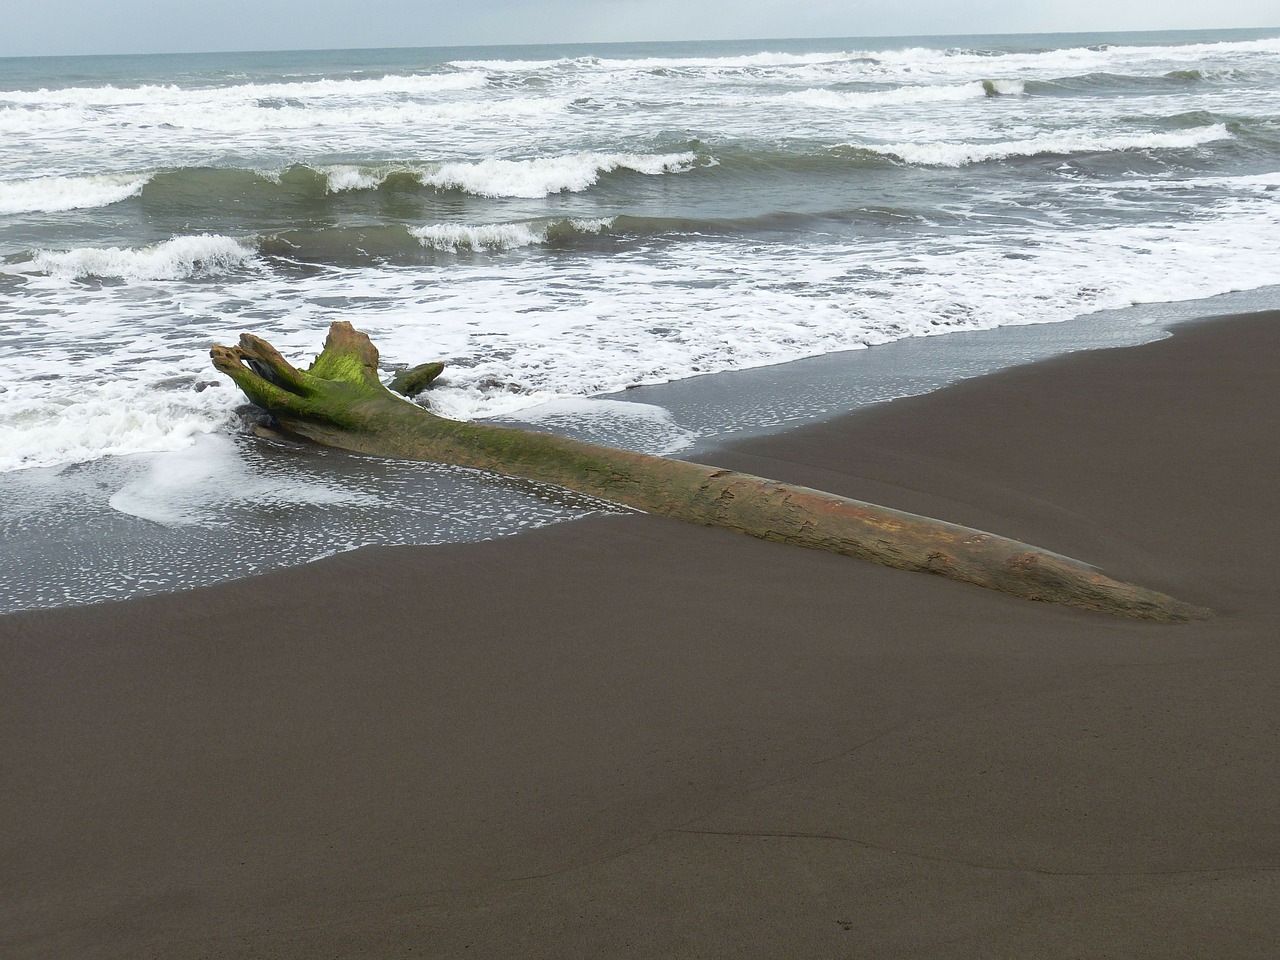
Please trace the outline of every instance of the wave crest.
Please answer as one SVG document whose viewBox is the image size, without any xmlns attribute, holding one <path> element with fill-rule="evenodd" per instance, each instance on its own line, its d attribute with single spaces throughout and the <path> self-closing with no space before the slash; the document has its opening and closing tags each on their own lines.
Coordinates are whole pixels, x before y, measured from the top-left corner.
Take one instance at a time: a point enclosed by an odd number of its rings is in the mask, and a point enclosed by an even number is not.
<svg viewBox="0 0 1280 960">
<path fill-rule="evenodd" d="M 823 79 L 870 79 L 901 78 L 908 81 L 922 77 L 967 79 L 995 68 L 1004 74 L 1028 72 L 1033 79 L 1122 68 L 1150 59 L 1163 62 L 1173 59 L 1209 60 L 1265 57 L 1280 53 L 1280 37 L 1167 45 L 1117 44 L 1030 50 L 947 48 L 934 46 L 799 52 L 763 52 L 745 55 L 641 57 L 637 58 L 565 57 L 557 59 L 457 60 L 449 65 L 458 70 L 480 70 L 497 77 L 505 74 L 596 75 L 636 73 L 658 76 L 703 75 L 741 75 Z"/>
<path fill-rule="evenodd" d="M 105 205 L 139 194 L 153 209 L 197 211 L 218 203 L 247 203 L 254 209 L 282 201 L 320 205 L 343 195 L 377 192 L 410 193 L 455 190 L 483 197 L 539 198 L 562 192 L 579 192 L 597 184 L 602 176 L 621 170 L 650 175 L 688 171 L 698 165 L 715 165 L 716 160 L 690 152 L 659 154 L 622 154 L 586 153 L 519 160 L 494 159 L 445 163 L 384 163 L 365 165 L 293 165 L 275 171 L 216 167 L 190 167 L 98 177 L 70 178 L 66 181 L 17 181 L 11 190 L 13 209 L 6 209 L 6 185 L 0 182 L 0 213 L 32 209 L 52 210 Z"/>
<path fill-rule="evenodd" d="M 45 212 L 58 212 L 107 206 L 138 195 L 150 179 L 150 175 L 121 174 L 68 177 L 45 177 L 5 182 L 0 182 L 0 215 L 6 215 Z"/>
<path fill-rule="evenodd" d="M 1019 95 L 1025 92 L 1024 83 L 1016 80 L 983 80 L 964 84 L 904 86 L 885 90 L 859 91 L 841 91 L 826 89 L 812 89 L 784 94 L 779 99 L 783 101 L 824 108 L 837 109 L 969 101 L 1004 95 Z"/>
<path fill-rule="evenodd" d="M 425 247 L 446 251 L 475 250 L 507 250 L 559 241 L 564 242 L 580 236 L 600 234 L 613 225 L 613 219 L 575 219 L 522 223 L 504 223 L 479 225 L 457 224 L 434 224 L 410 228 L 409 232 Z"/>
<path fill-rule="evenodd" d="M 247 266 L 256 259 L 258 253 L 234 238 L 206 234 L 175 238 L 149 247 L 130 249 L 116 247 L 102 248 L 80 248 L 62 252 L 40 251 L 33 257 L 32 264 L 35 270 L 59 279 L 116 278 L 131 280 L 178 280 L 229 273 Z"/>
<path fill-rule="evenodd" d="M 423 183 L 442 189 L 454 189 L 484 197 L 539 198 L 562 192 L 581 192 L 596 184 L 602 174 L 623 170 L 649 175 L 683 172 L 692 168 L 698 162 L 698 155 L 691 152 L 655 155 L 584 153 L 556 157 L 510 160 L 493 159 L 475 162 L 448 163 L 423 176 Z"/>
<path fill-rule="evenodd" d="M 365 77 L 305 79 L 265 84 L 235 84 L 218 87 L 181 87 L 175 84 L 126 86 L 105 85 L 93 87 L 72 86 L 23 91 L 13 90 L 0 92 L 0 102 L 39 106 L 134 106 L 147 103 L 174 103 L 209 104 L 338 97 L 357 98 L 382 95 L 418 96 L 483 88 L 489 83 L 485 72 L 470 70 L 441 73 L 389 74 L 379 77 Z"/>
<path fill-rule="evenodd" d="M 971 164 L 1012 158 L 1153 149 L 1186 149 L 1233 137 L 1226 125 L 1220 123 L 1209 126 L 1164 133 L 1148 133 L 1107 137 L 1051 135 L 1023 140 L 988 143 L 907 143 L 872 145 L 848 145 L 851 149 L 866 150 L 913 165 L 957 168 Z"/>
</svg>

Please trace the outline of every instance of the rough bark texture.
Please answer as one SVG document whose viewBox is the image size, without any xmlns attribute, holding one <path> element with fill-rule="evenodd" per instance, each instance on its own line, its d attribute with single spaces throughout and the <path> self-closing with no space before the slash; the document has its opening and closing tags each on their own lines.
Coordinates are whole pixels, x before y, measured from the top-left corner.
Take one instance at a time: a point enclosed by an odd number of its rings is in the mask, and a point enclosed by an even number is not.
<svg viewBox="0 0 1280 960">
<path fill-rule="evenodd" d="M 616 503 L 699 524 L 720 526 L 753 536 L 853 556 L 897 568 L 935 573 L 1031 599 L 1067 604 L 1120 615 L 1167 621 L 1197 619 L 1209 612 L 1160 593 L 1110 578 L 1085 564 L 1008 538 L 814 490 L 704 465 L 604 447 L 554 435 L 442 418 L 391 393 L 377 378 L 378 352 L 367 336 L 344 322 L 333 323 L 323 351 L 307 371 L 295 370 L 269 343 L 246 333 L 236 347 L 215 346 L 211 352 L 215 367 L 230 377 L 253 403 L 273 414 L 283 428 L 323 444 L 375 455 L 455 464 L 555 484 Z M 439 365 L 425 365 L 411 370 L 438 376 Z"/>
</svg>

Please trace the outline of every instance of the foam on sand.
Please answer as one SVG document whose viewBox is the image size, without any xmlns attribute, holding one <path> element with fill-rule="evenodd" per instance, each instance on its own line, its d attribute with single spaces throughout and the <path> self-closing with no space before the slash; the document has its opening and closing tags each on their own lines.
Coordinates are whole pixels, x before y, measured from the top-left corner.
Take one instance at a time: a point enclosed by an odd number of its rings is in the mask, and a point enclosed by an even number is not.
<svg viewBox="0 0 1280 960">
<path fill-rule="evenodd" d="M 184 450 L 153 457 L 141 475 L 129 481 L 109 498 L 111 509 L 169 527 L 192 525 L 222 525 L 228 504 L 251 502 L 259 506 L 275 504 L 292 508 L 299 504 L 326 505 L 373 505 L 378 501 L 368 493 L 348 490 L 338 484 L 325 482 L 315 477 L 302 478 L 286 475 L 271 475 L 252 470 L 240 456 L 230 436 L 212 434 L 199 436 Z"/>
<path fill-rule="evenodd" d="M 694 433 L 677 423 L 669 410 L 652 404 L 606 398 L 564 397 L 522 410 L 515 419 L 586 441 L 622 447 L 661 456 L 670 455 L 690 445 L 697 438 Z"/>
</svg>

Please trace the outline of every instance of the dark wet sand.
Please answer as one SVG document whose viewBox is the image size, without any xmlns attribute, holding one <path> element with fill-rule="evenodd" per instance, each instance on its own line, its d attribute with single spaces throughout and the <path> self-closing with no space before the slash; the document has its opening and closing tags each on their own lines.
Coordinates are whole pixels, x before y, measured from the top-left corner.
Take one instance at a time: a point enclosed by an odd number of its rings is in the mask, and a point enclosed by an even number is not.
<svg viewBox="0 0 1280 960">
<path fill-rule="evenodd" d="M 1199 323 L 1156 345 L 1063 357 L 722 452 L 717 462 L 1017 536 L 1220 611 L 1208 622 L 1177 626 L 1129 622 L 640 515 L 591 519 L 491 543 L 417 549 L 371 549 L 217 588 L 111 605 L 0 617 L 0 955 L 6 958 L 655 957 L 1273 958 L 1280 940 L 1280 495 L 1280 314 Z"/>
</svg>

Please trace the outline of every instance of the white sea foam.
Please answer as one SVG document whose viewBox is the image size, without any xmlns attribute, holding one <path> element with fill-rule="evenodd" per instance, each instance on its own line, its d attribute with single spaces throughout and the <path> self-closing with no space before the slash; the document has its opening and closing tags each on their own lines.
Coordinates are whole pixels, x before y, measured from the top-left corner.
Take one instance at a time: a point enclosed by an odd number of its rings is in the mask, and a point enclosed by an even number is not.
<svg viewBox="0 0 1280 960">
<path fill-rule="evenodd" d="M 557 222 L 553 220 L 529 223 L 505 223 L 474 225 L 447 223 L 410 227 L 410 231 L 425 247 L 442 250 L 509 250 L 546 243 L 550 231 Z M 598 233 L 610 227 L 613 219 L 571 219 L 563 222 L 572 230 L 584 234 Z"/>
<path fill-rule="evenodd" d="M 466 71 L 430 74 L 393 74 L 372 78 L 324 78 L 265 84 L 234 84 L 212 87 L 183 87 L 173 84 L 157 85 L 44 88 L 33 91 L 12 90 L 0 91 L 0 103 L 45 106 L 119 106 L 149 103 L 171 103 L 183 102 L 207 104 L 241 102 L 263 99 L 358 98 L 382 95 L 426 95 L 483 88 L 488 82 L 484 72 Z"/>
<path fill-rule="evenodd" d="M 79 248 L 63 252 L 41 251 L 32 258 L 32 269 L 62 280 L 94 277 L 149 281 L 189 279 L 193 277 L 223 274 L 245 267 L 256 260 L 256 251 L 234 238 L 206 234 L 178 237 L 150 247 L 130 249 L 116 247 L 98 248 Z"/>
<path fill-rule="evenodd" d="M 1051 134 L 1029 139 L 988 143 L 933 143 L 849 144 L 913 164 L 943 167 L 959 167 L 969 164 L 1016 157 L 1154 149 L 1186 149 L 1229 138 L 1231 134 L 1223 123 L 1174 132 L 1158 132 L 1111 136 Z"/>
<path fill-rule="evenodd" d="M 1161 46 L 1115 44 L 1102 47 L 1057 48 L 1039 51 L 979 51 L 962 48 L 914 47 L 894 49 L 858 48 L 837 52 L 784 53 L 778 52 L 707 57 L 608 58 L 596 57 L 564 58 L 553 60 L 461 60 L 451 63 L 457 69 L 491 72 L 539 72 L 613 73 L 671 71 L 707 73 L 720 72 L 773 71 L 776 75 L 813 76 L 827 75 L 851 79 L 887 74 L 962 75 L 988 75 L 994 65 L 1003 74 L 1022 70 L 1038 77 L 1104 70 L 1113 65 L 1178 60 L 1209 60 L 1273 56 L 1280 53 L 1280 39 L 1260 39 Z"/>
<path fill-rule="evenodd" d="M 188 166 L 221 166 L 227 156 L 247 156 L 264 168 L 324 157 L 413 157 L 466 164 L 512 155 L 513 144 L 536 144 L 544 154 L 626 151 L 627 145 L 661 143 L 676 129 L 712 141 L 862 138 L 894 143 L 1012 140 L 1007 124 L 1014 101 L 977 116 L 977 110 L 932 111 L 922 137 L 912 126 L 935 104 L 977 97 L 982 80 L 991 79 L 995 92 L 1016 92 L 1018 85 L 1100 72 L 1159 77 L 1183 68 L 1280 78 L 1274 40 L 1206 44 L 1008 51 L 927 48 L 625 59 L 594 58 L 461 64 L 462 68 L 339 79 L 299 78 L 288 82 L 190 86 L 78 87 L 60 90 L 0 92 L 0 167 L 10 177 L 74 176 Z M 1035 111 L 1039 129 L 1068 129 L 1097 134 L 1126 110 L 1146 112 L 1134 99 L 1037 97 Z M 1231 115 L 1269 115 L 1274 86 L 1195 84 L 1177 92 L 1181 109 Z M 361 189 L 366 175 L 334 176 L 333 189 Z M 875 127 L 858 128 L 863 110 L 875 112 Z M 841 89 L 840 85 L 868 83 L 889 89 Z M 1007 122 L 999 130 L 987 127 L 999 116 Z"/>
<path fill-rule="evenodd" d="M 519 160 L 492 159 L 477 162 L 444 164 L 422 178 L 426 184 L 446 189 L 459 189 L 479 196 L 537 198 L 561 192 L 580 192 L 594 185 L 601 175 L 622 169 L 648 175 L 688 171 L 698 162 L 696 153 L 686 153 L 646 155 L 629 154 L 584 153 Z"/>
<path fill-rule="evenodd" d="M 388 365 L 443 357 L 450 365 L 430 397 L 434 409 L 457 418 L 511 414 L 542 403 L 710 372 L 747 367 L 908 337 L 1011 324 L 1063 320 L 1081 313 L 1143 301 L 1198 298 L 1272 281 L 1280 208 L 1268 178 L 1245 177 L 1235 190 L 1194 217 L 1099 230 L 1026 226 L 955 237 L 916 238 L 908 249 L 896 238 L 850 244 L 809 239 L 799 245 L 703 240 L 684 243 L 666 253 L 626 251 L 602 259 L 559 261 L 551 284 L 543 260 L 512 260 L 496 271 L 490 263 L 458 262 L 425 278 L 419 268 L 334 269 L 291 277 L 238 272 L 216 285 L 122 286 L 76 294 L 31 288 L 21 326 L 0 317 L 0 334 L 16 345 L 0 362 L 0 469 L 74 462 L 116 453 L 179 449 L 227 422 L 240 397 L 230 386 L 196 391 L 196 381 L 221 379 L 208 370 L 207 347 L 252 328 L 297 360 L 314 354 L 326 322 L 343 318 L 370 332 Z M 166 385 L 177 373 L 188 386 Z"/>
<path fill-rule="evenodd" d="M 176 85 L 142 85 L 130 87 L 119 87 L 110 84 L 96 87 L 80 87 L 42 88 L 34 91 L 10 90 L 0 92 L 0 103 L 66 106 L 93 106 L 131 104 L 183 95 L 183 89 Z"/>
<path fill-rule="evenodd" d="M 1280 170 L 1262 174 L 1238 175 L 1184 176 L 1173 179 L 1148 179 L 1129 178 L 1092 184 L 1090 188 L 1100 191 L 1146 191 L 1184 195 L 1188 189 L 1206 188 L 1231 191 L 1242 197 L 1251 193 L 1257 195 L 1274 194 L 1280 186 Z M 1072 190 L 1074 185 L 1060 185 L 1059 190 Z"/>
<path fill-rule="evenodd" d="M 0 182 L 0 215 L 42 212 L 56 212 L 107 206 L 137 195 L 149 180 L 151 175 L 132 175 L 125 174 L 75 177 L 45 177 L 27 180 Z"/>
<path fill-rule="evenodd" d="M 167 124 L 166 129 L 223 133 L 272 133 L 284 130 L 325 132 L 342 131 L 351 134 L 353 146 L 360 142 L 355 139 L 363 129 L 365 135 L 388 128 L 412 135 L 410 139 L 421 140 L 421 134 L 415 131 L 441 124 L 474 124 L 551 118 L 563 112 L 564 100 L 538 98 L 503 98 L 476 103 L 376 103 L 315 107 L 303 106 L 266 107 L 256 104 L 244 104 L 213 111 L 192 107 L 171 110 L 151 117 L 152 125 Z"/>
<path fill-rule="evenodd" d="M 50 357 L 40 365 L 51 370 L 50 379 L 12 391 L 0 411 L 0 472 L 21 468 L 54 466 L 94 460 L 107 456 L 183 449 L 197 438 L 226 424 L 238 398 L 225 388 L 209 389 L 199 392 L 162 387 L 163 370 L 158 368 L 145 377 L 122 375 L 108 363 L 96 375 L 70 359 L 60 362 Z"/>
<path fill-rule="evenodd" d="M 498 159 L 428 165 L 399 164 L 364 167 L 349 165 L 322 166 L 316 169 L 326 178 L 326 188 L 331 193 L 377 189 L 393 174 L 411 174 L 423 184 L 441 189 L 456 189 L 479 196 L 498 197 L 538 198 L 561 192 L 581 192 L 596 184 L 601 176 L 622 169 L 648 175 L 684 172 L 697 165 L 698 156 L 691 152 L 671 154 L 613 154 L 589 152 L 518 160 Z M 277 170 L 264 174 L 277 182 L 284 171 Z M 492 246 L 488 241 L 482 241 L 481 246 Z"/>
<path fill-rule="evenodd" d="M 335 193 L 372 189 L 376 189 L 386 177 L 388 171 L 371 171 L 353 166 L 337 166 L 324 168 L 320 171 L 326 175 L 328 192 Z"/>
<path fill-rule="evenodd" d="M 16 134 L 47 135 L 55 133 L 96 134 L 104 137 L 157 138 L 161 145 L 192 134 L 250 135 L 277 134 L 287 131 L 349 134 L 352 146 L 366 145 L 369 134 L 386 129 L 420 139 L 419 129 L 443 124 L 478 124 L 554 117 L 562 113 L 567 101 L 547 98 L 502 98 L 474 103 L 358 102 L 321 105 L 287 104 L 275 106 L 250 101 L 211 106 L 196 102 L 167 105 L 145 105 L 122 115 L 30 111 L 0 119 L 0 128 Z M 357 139 L 362 130 L 366 139 L 363 144 Z M 131 133 L 121 134 L 121 127 L 128 127 Z"/>
<path fill-rule="evenodd" d="M 515 72 L 561 70 L 595 71 L 602 72 L 712 69 L 725 70 L 844 62 L 851 59 L 862 59 L 872 54 L 860 51 L 841 53 L 819 52 L 805 53 L 763 52 L 755 54 L 730 56 L 691 57 L 609 58 L 596 56 L 534 60 L 452 60 L 451 65 L 460 70 L 476 70 L 494 72 Z"/>
<path fill-rule="evenodd" d="M 377 498 L 368 492 L 355 491 L 312 477 L 304 478 L 288 475 L 271 475 L 252 470 L 240 457 L 231 439 L 225 435 L 208 434 L 195 437 L 192 443 L 180 451 L 153 456 L 144 474 L 120 487 L 108 500 L 114 510 L 168 527 L 221 525 L 227 505 L 251 502 L 259 506 L 279 505 L 293 508 L 300 504 L 356 506 L 377 504 Z"/>
<path fill-rule="evenodd" d="M 426 74 L 390 74 L 375 78 L 361 78 L 302 80 L 287 83 L 235 86 L 227 87 L 227 96 L 238 96 L 262 98 L 280 97 L 291 98 L 327 97 L 362 98 L 372 95 L 400 95 L 423 96 L 484 88 L 489 82 L 484 72 L 470 71 L 466 72 Z"/>
<path fill-rule="evenodd" d="M 1192 298 L 1274 282 L 1279 193 L 1273 173 L 1231 177 L 1143 161 L 1142 178 L 1106 184 L 1065 171 L 1017 184 L 1017 196 L 994 197 L 1011 180 L 974 171 L 955 179 L 955 203 L 911 191 L 925 209 L 892 234 L 842 234 L 840 220 L 806 233 L 674 238 L 566 255 L 550 246 L 564 226 L 589 233 L 598 214 L 680 215 L 651 190 L 642 211 L 602 190 L 580 195 L 612 170 L 676 174 L 709 161 L 654 146 L 699 137 L 713 144 L 803 144 L 792 156 L 850 141 L 913 163 L 950 167 L 1021 155 L 1197 147 L 1232 136 L 1221 123 L 1174 131 L 1144 131 L 1175 111 L 1246 117 L 1244 128 L 1274 123 L 1274 84 L 1188 84 L 1175 90 L 1176 110 L 1162 95 L 1017 98 L 1026 81 L 1099 72 L 1159 77 L 1174 69 L 1238 70 L 1250 77 L 1275 75 L 1280 40 L 1242 43 L 1001 53 L 928 49 L 711 57 L 474 65 L 463 72 L 181 89 L 173 85 L 0 94 L 0 160 L 11 194 L 45 210 L 66 196 L 107 201 L 156 167 L 314 168 L 334 193 L 375 189 L 393 171 L 472 196 L 437 197 L 425 215 L 389 210 L 383 228 L 420 216 L 445 221 L 408 227 L 426 247 L 495 254 L 432 258 L 429 265 L 284 268 L 260 261 L 249 243 L 226 236 L 195 236 L 130 250 L 122 207 L 67 231 L 63 249 L 0 268 L 6 306 L 0 324 L 0 469 L 88 460 L 116 453 L 182 449 L 202 434 L 228 425 L 240 397 L 229 385 L 198 391 L 195 383 L 221 379 L 208 368 L 208 346 L 253 329 L 294 359 L 314 355 L 327 322 L 343 318 L 370 332 L 388 363 L 451 361 L 431 400 L 440 412 L 464 418 L 518 412 L 538 403 L 950 330 L 1057 319 L 1138 300 Z M 757 199 L 748 180 L 681 181 L 703 216 L 743 217 L 838 199 L 795 191 L 784 166 Z M 621 408 L 561 409 L 559 422 L 614 419 L 660 433 L 660 424 Z M 895 187 L 869 182 L 856 203 L 896 204 Z M 964 209 L 947 230 L 931 229 L 928 203 Z M 1014 97 L 981 104 L 984 77 Z M 1255 171 L 1259 137 L 1241 135 Z M 7 251 L 33 244 L 17 229 Z M 90 275 L 114 280 L 101 285 L 68 282 Z M 1211 169 L 1229 169 L 1230 150 Z M 872 82 L 886 90 L 840 88 Z"/>
<path fill-rule="evenodd" d="M 1024 93 L 1024 83 L 1014 80 L 995 80 L 953 85 L 914 85 L 874 91 L 844 91 L 824 89 L 811 89 L 783 94 L 778 100 L 831 109 L 853 109 L 871 107 L 942 103 L 984 99 L 996 95 L 1015 95 Z"/>
<path fill-rule="evenodd" d="M 669 410 L 657 405 L 604 398 L 564 397 L 521 410 L 517 416 L 518 420 L 591 442 L 602 442 L 657 455 L 670 455 L 690 445 L 696 438 L 696 434 L 677 423 Z"/>
<path fill-rule="evenodd" d="M 281 133 L 292 132 L 298 136 L 295 156 L 305 156 L 314 137 L 326 140 L 316 152 L 376 154 L 378 142 L 420 145 L 424 129 L 440 135 L 442 126 L 470 127 L 445 138 L 458 143 L 487 126 L 548 121 L 563 113 L 571 98 L 548 96 L 521 96 L 485 91 L 483 74 L 432 77 L 217 87 L 74 88 L 67 90 L 0 93 L 0 161 L 6 175 L 31 178 L 44 174 L 103 172 L 104 166 L 126 169 L 156 167 L 156 156 L 165 157 L 165 166 L 216 165 L 227 152 L 241 154 L 264 142 L 278 143 Z M 97 143 L 92 167 L 68 164 Z"/>
<path fill-rule="evenodd" d="M 1227 60 L 1270 56 L 1280 52 L 1280 40 L 1263 40 L 1160 46 L 1136 45 L 1115 45 L 1049 49 L 1038 51 L 979 51 L 960 48 L 916 48 L 868 53 L 879 67 L 925 74 L 970 74 L 989 75 L 993 69 L 1006 77 L 1013 72 L 1036 77 L 1065 76 L 1091 72 L 1100 72 L 1137 65 L 1161 65 L 1170 62 Z"/>
<path fill-rule="evenodd" d="M 58 133 L 74 134 L 94 124 L 98 120 L 90 112 L 81 108 L 55 108 L 29 109 L 13 107 L 0 108 L 0 132 L 13 136 L 38 135 L 47 136 Z"/>
<path fill-rule="evenodd" d="M 1024 81 L 1007 79 L 982 80 L 982 85 L 984 92 L 987 96 L 1017 96 L 1025 93 L 1025 86 Z"/>
<path fill-rule="evenodd" d="M 545 230 L 521 223 L 474 225 L 454 224 L 435 224 L 410 228 L 410 233 L 420 240 L 424 246 L 439 250 L 480 249 L 502 250 L 534 245 L 543 242 L 546 235 Z"/>
</svg>

